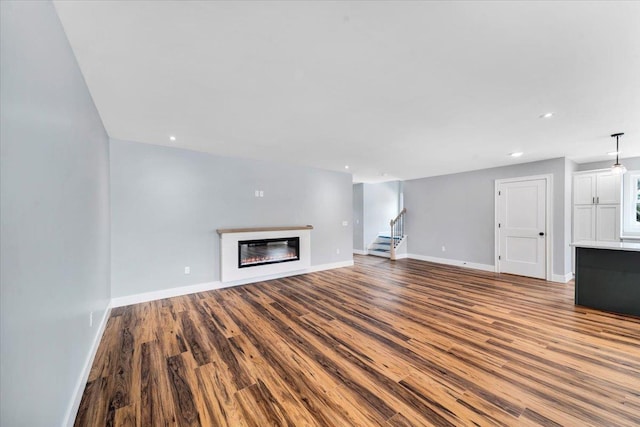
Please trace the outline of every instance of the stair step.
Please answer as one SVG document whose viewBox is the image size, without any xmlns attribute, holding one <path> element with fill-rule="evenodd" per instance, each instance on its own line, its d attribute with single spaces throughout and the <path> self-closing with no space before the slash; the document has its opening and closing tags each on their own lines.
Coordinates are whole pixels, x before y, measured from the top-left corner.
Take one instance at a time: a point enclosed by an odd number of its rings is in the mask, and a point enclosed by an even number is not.
<svg viewBox="0 0 640 427">
<path fill-rule="evenodd" d="M 385 239 L 391 240 L 391 237 L 388 235 L 379 235 L 377 236 L 380 240 L 380 238 Z M 395 237 L 395 240 L 399 240 L 403 239 L 399 236 Z"/>
<path fill-rule="evenodd" d="M 390 252 L 386 250 L 377 250 L 373 249 L 368 251 L 368 254 L 371 255 L 388 258 L 390 258 Z"/>
</svg>

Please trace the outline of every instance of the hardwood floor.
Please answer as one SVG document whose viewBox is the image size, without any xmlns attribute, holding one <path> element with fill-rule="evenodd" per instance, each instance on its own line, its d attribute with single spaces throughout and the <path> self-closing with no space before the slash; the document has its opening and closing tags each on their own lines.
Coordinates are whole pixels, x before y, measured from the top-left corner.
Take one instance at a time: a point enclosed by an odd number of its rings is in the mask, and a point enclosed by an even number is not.
<svg viewBox="0 0 640 427">
<path fill-rule="evenodd" d="M 394 261 L 372 257 L 355 256 L 355 266 L 113 309 L 93 365 L 76 420 L 76 426 L 112 425 L 257 426 L 275 425 L 308 426 L 535 425 L 606 426 L 640 426 L 640 319 L 573 306 L 573 286 L 408 260 Z"/>
</svg>

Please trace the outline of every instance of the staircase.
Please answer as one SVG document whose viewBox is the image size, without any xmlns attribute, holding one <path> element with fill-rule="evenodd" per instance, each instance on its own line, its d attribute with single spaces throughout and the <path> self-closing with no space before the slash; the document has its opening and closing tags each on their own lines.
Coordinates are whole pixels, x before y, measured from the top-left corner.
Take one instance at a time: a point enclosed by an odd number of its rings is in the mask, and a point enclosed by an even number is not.
<svg viewBox="0 0 640 427">
<path fill-rule="evenodd" d="M 368 254 L 388 258 L 395 261 L 399 252 L 403 252 L 406 253 L 406 236 L 404 233 L 404 217 L 406 213 L 406 209 L 403 209 L 396 217 L 390 221 L 390 233 L 379 233 L 375 241 L 368 247 Z"/>
<path fill-rule="evenodd" d="M 391 257 L 391 237 L 387 234 L 385 235 L 381 233 L 376 237 L 376 239 L 369 247 L 367 253 L 370 255 L 372 255 L 389 258 Z"/>
</svg>

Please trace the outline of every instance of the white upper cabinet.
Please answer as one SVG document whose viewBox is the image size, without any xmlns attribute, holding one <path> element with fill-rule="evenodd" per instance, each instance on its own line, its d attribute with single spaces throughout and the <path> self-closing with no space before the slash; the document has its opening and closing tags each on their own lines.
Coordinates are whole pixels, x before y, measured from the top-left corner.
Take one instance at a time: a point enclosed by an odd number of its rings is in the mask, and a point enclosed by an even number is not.
<svg viewBox="0 0 640 427">
<path fill-rule="evenodd" d="M 619 204 L 621 199 L 621 176 L 608 171 L 580 173 L 574 174 L 573 191 L 573 199 L 574 205 L 609 204 Z"/>
<path fill-rule="evenodd" d="M 596 175 L 596 204 L 619 204 L 621 200 L 621 175 L 610 172 L 601 172 Z"/>
<path fill-rule="evenodd" d="M 596 171 L 574 173 L 573 180 L 573 241 L 591 240 L 602 241 L 620 241 L 621 191 L 621 176 L 608 170 Z"/>
<path fill-rule="evenodd" d="M 581 174 L 579 175 L 574 175 L 573 196 L 574 204 L 579 205 L 590 205 L 595 203 L 596 183 L 596 174 Z"/>
</svg>

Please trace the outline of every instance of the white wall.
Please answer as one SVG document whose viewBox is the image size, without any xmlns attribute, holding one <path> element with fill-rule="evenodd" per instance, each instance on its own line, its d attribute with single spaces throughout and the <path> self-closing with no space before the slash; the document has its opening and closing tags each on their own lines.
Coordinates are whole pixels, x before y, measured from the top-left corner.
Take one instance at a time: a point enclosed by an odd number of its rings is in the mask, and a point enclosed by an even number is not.
<svg viewBox="0 0 640 427">
<path fill-rule="evenodd" d="M 390 221 L 396 217 L 399 211 L 401 185 L 400 181 L 390 181 L 388 182 L 373 184 L 363 184 L 363 237 L 365 250 L 375 239 L 379 232 L 384 232 L 388 234 L 390 231 Z"/>
<path fill-rule="evenodd" d="M 110 299 L 109 276 L 109 215 L 108 138 L 53 6 L 50 2 L 2 2 L 0 6 L 0 91 L 1 95 L 0 216 L 1 251 L 0 282 L 1 317 L 0 324 L 0 426 L 62 426 L 75 394 L 76 386 L 84 387 L 83 369 Z M 94 324 L 89 326 L 89 312 L 93 312 Z"/>
<path fill-rule="evenodd" d="M 220 157 L 194 151 L 123 141 L 111 140 L 112 271 L 112 295 L 118 297 L 216 281 L 220 280 L 219 237 L 215 229 L 224 228 L 266 226 L 313 225 L 311 233 L 311 265 L 315 266 L 352 260 L 353 245 L 352 214 L 352 176 L 346 173 L 326 171 L 281 163 Z M 263 190 L 264 198 L 255 198 L 254 190 Z M 191 267 L 191 275 L 184 275 L 184 266 Z"/>
</svg>

